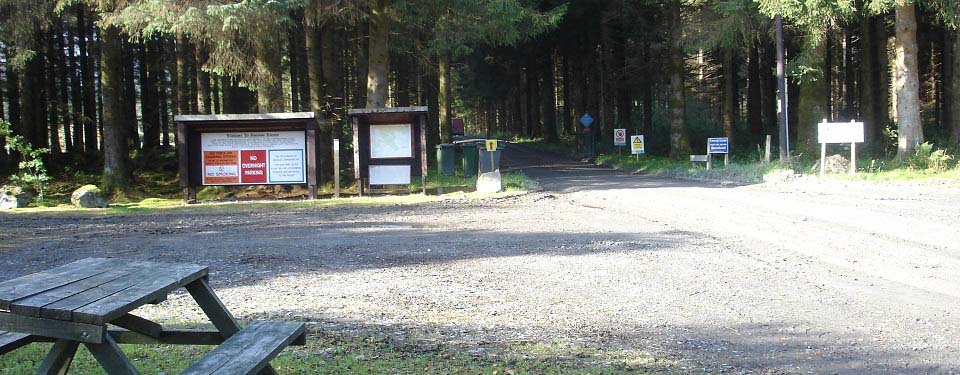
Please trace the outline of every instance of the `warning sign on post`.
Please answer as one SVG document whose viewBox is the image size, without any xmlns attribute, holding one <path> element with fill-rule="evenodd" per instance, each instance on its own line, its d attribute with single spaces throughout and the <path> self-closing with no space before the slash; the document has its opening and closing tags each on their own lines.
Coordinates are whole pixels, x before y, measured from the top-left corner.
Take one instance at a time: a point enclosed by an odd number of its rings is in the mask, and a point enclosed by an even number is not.
<svg viewBox="0 0 960 375">
<path fill-rule="evenodd" d="M 645 144 L 643 135 L 635 135 L 631 137 L 631 153 L 635 155 L 645 154 Z"/>
<path fill-rule="evenodd" d="M 201 151 L 203 155 L 203 185 L 286 184 L 297 184 L 306 183 L 305 148 L 305 131 L 279 131 L 269 132 L 201 133 Z"/>
</svg>

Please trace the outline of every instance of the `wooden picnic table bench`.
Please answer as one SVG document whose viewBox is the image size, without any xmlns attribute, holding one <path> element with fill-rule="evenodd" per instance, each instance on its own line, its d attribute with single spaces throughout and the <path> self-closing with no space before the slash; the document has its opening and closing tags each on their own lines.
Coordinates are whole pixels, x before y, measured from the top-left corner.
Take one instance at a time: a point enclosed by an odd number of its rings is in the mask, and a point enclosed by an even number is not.
<svg viewBox="0 0 960 375">
<path fill-rule="evenodd" d="M 182 374 L 275 374 L 269 363 L 287 345 L 305 345 L 305 327 L 303 323 L 257 321 L 243 329 L 208 285 L 208 267 L 195 265 L 134 261 L 112 258 L 88 258 L 59 267 L 0 283 L 0 355 L 34 342 L 55 342 L 41 364 L 37 374 L 64 374 L 68 370 L 78 346 L 83 343 L 108 374 L 139 374 L 130 361 L 118 347 L 118 343 L 139 344 L 220 345 L 203 358 L 191 366 Z M 159 324 L 132 314 L 134 310 L 146 304 L 164 302 L 169 292 L 184 287 L 214 325 L 215 330 L 166 329 Z"/>
</svg>

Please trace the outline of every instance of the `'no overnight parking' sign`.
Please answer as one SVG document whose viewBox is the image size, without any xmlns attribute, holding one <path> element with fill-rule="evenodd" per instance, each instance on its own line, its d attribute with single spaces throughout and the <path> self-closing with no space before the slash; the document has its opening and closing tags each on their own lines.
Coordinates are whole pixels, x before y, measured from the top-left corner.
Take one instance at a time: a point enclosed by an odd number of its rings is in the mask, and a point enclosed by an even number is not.
<svg viewBox="0 0 960 375">
<path fill-rule="evenodd" d="M 268 132 L 201 133 L 203 185 L 291 184 L 299 184 L 306 183 L 305 148 L 305 131 L 278 131 Z"/>
</svg>

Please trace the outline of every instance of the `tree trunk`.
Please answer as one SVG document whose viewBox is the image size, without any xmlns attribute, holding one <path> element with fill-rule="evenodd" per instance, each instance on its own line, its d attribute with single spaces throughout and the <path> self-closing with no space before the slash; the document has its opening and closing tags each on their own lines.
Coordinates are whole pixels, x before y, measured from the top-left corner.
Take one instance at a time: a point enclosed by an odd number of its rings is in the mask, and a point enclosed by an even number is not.
<svg viewBox="0 0 960 375">
<path fill-rule="evenodd" d="M 370 14 L 369 31 L 367 89 L 366 108 L 382 108 L 386 106 L 389 82 L 389 58 L 388 43 L 390 30 L 388 17 L 386 13 L 387 0 L 377 0 Z"/>
<path fill-rule="evenodd" d="M 893 97 L 892 93 L 894 89 L 891 79 L 891 75 L 889 49 L 889 32 L 885 22 L 881 17 L 874 18 L 875 46 L 877 53 L 876 58 L 878 67 L 877 72 L 879 79 L 877 88 L 878 102 L 875 107 L 877 111 L 875 117 L 878 122 L 877 127 L 879 130 L 878 136 L 882 137 L 884 129 L 892 125 L 892 119 L 891 115 L 894 110 L 893 105 Z"/>
<path fill-rule="evenodd" d="M 448 143 L 452 143 L 453 139 L 452 135 L 451 118 L 451 78 L 449 62 L 449 57 L 442 53 L 438 58 L 438 103 L 440 127 L 440 142 L 444 144 Z"/>
<path fill-rule="evenodd" d="M 104 119 L 104 167 L 101 186 L 105 191 L 110 192 L 127 187 L 128 181 L 127 160 L 128 156 L 123 112 L 124 110 L 121 98 L 124 94 L 123 81 L 123 65 L 121 36 L 117 27 L 108 27 L 101 32 L 101 75 L 104 107 L 103 111 Z"/>
<path fill-rule="evenodd" d="M 748 80 L 747 105 L 748 120 L 751 133 L 755 140 L 760 139 L 763 134 L 764 130 L 763 124 L 762 103 L 763 90 L 762 86 L 760 56 L 760 42 L 753 40 L 749 42 Z"/>
<path fill-rule="evenodd" d="M 797 105 L 797 121 L 790 126 L 796 129 L 796 148 L 798 152 L 807 155 L 818 155 L 816 127 L 823 119 L 829 119 L 829 85 L 825 75 L 804 77 L 799 89 L 799 101 Z M 808 45 L 809 51 L 813 61 L 821 62 L 820 70 L 829 69 L 829 65 L 824 57 L 827 49 L 825 41 L 821 41 L 814 45 Z M 812 75 L 816 73 L 807 73 Z"/>
<path fill-rule="evenodd" d="M 159 106 L 159 113 L 160 127 L 158 131 L 160 139 L 156 140 L 165 148 L 169 147 L 169 135 L 170 107 L 173 107 L 168 104 L 168 90 L 171 86 L 167 76 L 167 67 L 169 66 L 166 55 L 163 52 L 164 46 L 168 44 L 164 38 L 154 39 L 153 51 L 156 64 L 154 68 L 157 73 L 155 80 L 157 87 Z"/>
<path fill-rule="evenodd" d="M 308 80 L 310 91 L 310 109 L 316 114 L 321 114 L 320 133 L 319 155 L 321 181 L 327 181 L 332 180 L 334 174 L 333 165 L 332 142 L 332 129 L 334 120 L 330 114 L 330 106 L 326 102 L 329 97 L 325 95 L 323 81 L 323 48 L 320 30 L 309 9 L 307 14 L 308 20 L 306 27 L 306 62 L 308 69 Z"/>
<path fill-rule="evenodd" d="M 197 61 L 195 67 L 196 71 L 197 89 L 197 105 L 198 103 L 197 112 L 200 114 L 212 114 L 212 105 L 211 82 L 210 74 L 202 69 L 203 65 L 207 63 L 208 57 L 208 50 L 206 46 L 202 46 L 196 48 L 197 56 Z"/>
<path fill-rule="evenodd" d="M 7 118 L 12 130 L 19 133 L 22 121 L 21 114 L 21 100 L 19 78 L 19 74 L 13 67 L 12 63 L 8 57 L 6 68 L 7 79 L 5 83 L 8 100 L 8 114 Z M 10 57 L 8 51 L 4 47 L 4 56 Z"/>
<path fill-rule="evenodd" d="M 951 132 L 953 142 L 960 143 L 960 103 L 957 102 L 960 100 L 960 32 L 956 31 L 951 31 L 951 44 L 950 73 L 948 78 L 949 82 L 949 95 L 946 101 L 948 104 L 947 110 L 949 114 L 949 120 L 952 131 Z"/>
<path fill-rule="evenodd" d="M 178 36 L 176 40 L 177 83 L 176 98 L 178 109 L 178 114 L 183 115 L 196 114 L 192 109 L 191 103 L 196 103 L 196 94 L 194 90 L 195 87 L 191 87 L 191 73 L 193 70 L 192 65 L 194 64 L 193 53 L 193 49 L 189 40 L 184 36 Z"/>
<path fill-rule="evenodd" d="M 844 105 L 843 120 L 854 120 L 857 116 L 857 106 L 856 99 L 857 95 L 856 82 L 856 71 L 853 58 L 854 53 L 852 32 L 846 30 L 844 42 L 844 82 L 843 86 L 844 96 Z"/>
<path fill-rule="evenodd" d="M 684 75 L 685 77 L 685 68 L 682 33 L 681 28 L 682 23 L 681 6 L 680 0 L 671 0 L 670 5 L 669 46 L 670 50 L 670 68 L 669 77 L 671 93 L 670 102 L 671 113 L 670 134 L 670 157 L 676 159 L 683 159 L 692 152 L 687 135 Z"/>
<path fill-rule="evenodd" d="M 410 76 L 411 66 L 408 58 L 395 56 L 391 65 L 395 67 L 395 80 L 396 92 L 395 90 L 396 103 L 398 107 L 406 107 L 410 106 Z"/>
<path fill-rule="evenodd" d="M 288 41 L 288 52 L 290 85 L 291 112 L 298 112 L 301 110 L 300 105 L 299 91 L 301 79 L 306 79 L 299 76 L 299 66 L 298 55 L 296 51 L 297 47 L 297 41 L 296 34 L 300 28 L 293 28 L 287 31 Z"/>
<path fill-rule="evenodd" d="M 867 148 L 871 149 L 880 145 L 884 122 L 878 116 L 881 105 L 879 92 L 884 91 L 885 87 L 880 86 L 879 80 L 880 76 L 878 57 L 878 48 L 875 35 L 875 17 L 864 17 L 860 26 L 860 60 L 859 64 L 860 68 L 860 108 L 861 118 L 864 123 L 864 138 Z"/>
<path fill-rule="evenodd" d="M 60 127 L 62 115 L 61 110 L 64 104 L 60 98 L 58 85 L 59 79 L 59 72 L 63 69 L 59 66 L 60 62 L 56 56 L 63 50 L 57 51 L 57 46 L 56 39 L 59 39 L 59 32 L 57 27 L 53 27 L 46 39 L 46 52 L 47 62 L 46 77 L 44 81 L 46 85 L 45 92 L 45 98 L 48 104 L 49 111 L 47 121 L 51 154 L 60 154 L 63 150 L 60 143 Z"/>
<path fill-rule="evenodd" d="M 257 48 L 257 57 L 260 62 L 270 70 L 270 77 L 268 81 L 264 82 L 258 82 L 257 97 L 258 105 L 260 113 L 277 113 L 285 111 L 285 104 L 282 81 L 283 72 L 281 54 L 282 52 L 278 45 L 274 48 Z"/>
<path fill-rule="evenodd" d="M 83 123 L 84 149 L 88 155 L 96 155 L 98 151 L 98 132 L 97 125 L 98 121 L 97 94 L 96 85 L 98 84 L 93 75 L 95 70 L 92 47 L 93 39 L 93 22 L 86 22 L 87 8 L 83 5 L 77 5 L 78 48 L 80 63 L 83 103 Z"/>
<path fill-rule="evenodd" d="M 123 41 L 121 45 L 123 46 L 123 55 L 121 56 L 123 63 L 123 90 L 122 101 L 124 110 L 122 122 L 125 126 L 128 142 L 128 146 L 132 149 L 139 149 L 140 143 L 137 115 L 136 80 L 134 72 L 135 66 L 138 65 L 136 49 L 131 42 Z"/>
<path fill-rule="evenodd" d="M 338 124 L 343 120 L 341 114 L 345 114 L 345 95 L 342 94 L 341 88 L 343 85 L 342 78 L 338 73 L 338 66 L 340 62 L 337 58 L 336 49 L 336 32 L 332 21 L 327 21 L 320 29 L 321 54 L 322 78 L 324 107 L 331 118 L 331 126 Z M 339 135 L 331 128 L 331 135 L 335 136 Z"/>
<path fill-rule="evenodd" d="M 210 75 L 211 92 L 212 106 L 212 110 L 214 114 L 222 114 L 221 94 L 221 90 L 220 83 L 221 81 L 217 75 Z"/>
<path fill-rule="evenodd" d="M 542 88 L 541 97 L 541 107 L 543 115 L 543 134 L 546 142 L 554 142 L 558 140 L 556 108 L 556 94 L 554 78 L 554 61 L 552 48 L 548 47 L 543 50 L 543 63 L 541 71 Z"/>
<path fill-rule="evenodd" d="M 160 143 L 160 117 L 157 85 L 162 71 L 158 57 L 158 53 L 156 45 L 157 41 L 153 39 L 148 39 L 139 45 L 140 54 L 141 54 L 140 77 L 141 111 L 143 134 L 143 149 L 149 152 L 156 150 Z"/>
<path fill-rule="evenodd" d="M 70 28 L 68 22 L 67 33 L 67 41 L 66 45 L 67 53 L 67 69 L 70 82 L 71 116 L 71 122 L 73 126 L 72 133 L 72 143 L 75 150 L 79 152 L 83 150 L 83 137 L 84 133 L 83 124 L 83 102 L 79 64 L 76 53 L 76 46 L 74 29 Z M 80 35 L 83 35 L 81 30 Z"/>
<path fill-rule="evenodd" d="M 49 147 L 46 113 L 47 114 L 46 103 L 44 99 L 45 63 L 45 54 L 41 49 L 26 63 L 24 78 L 20 81 L 23 104 L 29 104 L 29 109 L 22 111 L 21 135 L 36 149 Z M 37 40 L 45 40 L 37 30 Z"/>
<path fill-rule="evenodd" d="M 562 116 L 563 132 L 568 135 L 572 134 L 577 131 L 574 123 L 573 106 L 573 102 L 571 86 L 573 83 L 573 76 L 571 72 L 570 62 L 571 62 L 569 49 L 565 46 L 561 48 L 563 60 L 562 75 L 562 91 L 563 101 Z"/>
<path fill-rule="evenodd" d="M 724 136 L 728 138 L 729 146 L 731 150 L 735 147 L 735 121 L 736 91 L 735 89 L 737 77 L 736 78 L 737 70 L 735 64 L 735 52 L 733 48 L 722 48 L 723 91 L 722 114 L 722 127 Z"/>
<path fill-rule="evenodd" d="M 64 51 L 67 45 L 64 40 L 64 21 L 60 18 L 57 22 L 55 30 L 55 49 L 53 53 L 55 65 L 57 68 L 57 83 L 60 110 L 59 112 L 64 134 L 64 144 L 67 152 L 75 152 L 76 148 L 72 134 L 73 127 L 72 122 L 73 117 L 69 107 L 69 91 L 68 68 Z"/>
<path fill-rule="evenodd" d="M 896 35 L 895 46 L 896 54 L 895 83 L 897 99 L 898 143 L 898 159 L 903 160 L 913 155 L 916 146 L 924 141 L 920 112 L 919 87 L 916 34 L 917 30 L 916 7 L 913 3 L 905 0 L 899 0 L 896 9 Z"/>
</svg>

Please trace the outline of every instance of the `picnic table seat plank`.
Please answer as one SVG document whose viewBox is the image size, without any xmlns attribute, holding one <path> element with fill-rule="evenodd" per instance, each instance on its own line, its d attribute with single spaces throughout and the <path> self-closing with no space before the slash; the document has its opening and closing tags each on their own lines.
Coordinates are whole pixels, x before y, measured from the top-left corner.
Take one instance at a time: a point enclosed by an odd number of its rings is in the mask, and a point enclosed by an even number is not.
<svg viewBox="0 0 960 375">
<path fill-rule="evenodd" d="M 120 263 L 120 260 L 106 258 L 87 258 L 63 266 L 13 279 L 0 283 L 0 309 L 9 310 L 11 302 L 89 277 L 108 271 Z"/>
<path fill-rule="evenodd" d="M 181 375 L 246 374 L 254 374 L 266 368 L 271 360 L 275 358 L 283 349 L 304 336 L 306 331 L 304 323 L 296 322 L 255 321 L 225 341 L 200 360 L 187 368 Z"/>
<path fill-rule="evenodd" d="M 0 331 L 0 355 L 10 352 L 33 342 L 35 340 L 28 334 L 13 332 Z"/>
<path fill-rule="evenodd" d="M 85 291 L 102 285 L 131 274 L 133 270 L 125 268 L 121 268 L 111 270 L 82 279 L 27 297 L 12 302 L 9 309 L 11 312 L 23 315 L 39 317 L 41 308 L 45 306 L 81 293 Z"/>
</svg>

